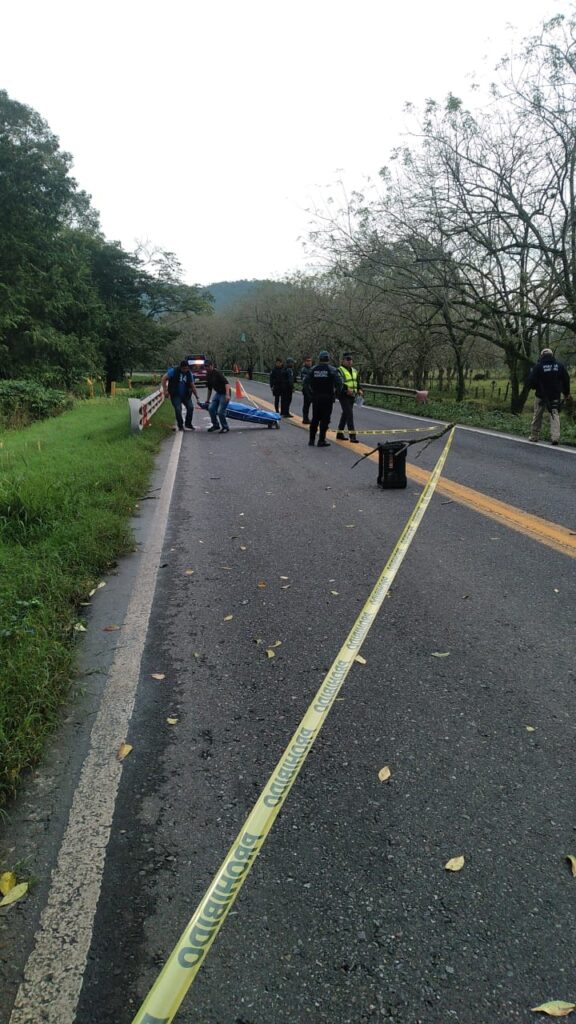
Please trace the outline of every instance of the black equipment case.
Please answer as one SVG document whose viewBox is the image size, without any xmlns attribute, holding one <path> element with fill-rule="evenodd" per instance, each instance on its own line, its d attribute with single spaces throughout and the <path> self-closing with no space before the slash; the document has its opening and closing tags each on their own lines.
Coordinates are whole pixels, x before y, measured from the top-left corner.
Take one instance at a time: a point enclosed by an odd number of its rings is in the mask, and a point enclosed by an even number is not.
<svg viewBox="0 0 576 1024">
<path fill-rule="evenodd" d="M 406 442 L 392 441 L 378 444 L 379 468 L 377 484 L 385 489 L 395 489 L 406 488 L 407 484 L 406 469 L 406 457 L 407 447 Z"/>
</svg>

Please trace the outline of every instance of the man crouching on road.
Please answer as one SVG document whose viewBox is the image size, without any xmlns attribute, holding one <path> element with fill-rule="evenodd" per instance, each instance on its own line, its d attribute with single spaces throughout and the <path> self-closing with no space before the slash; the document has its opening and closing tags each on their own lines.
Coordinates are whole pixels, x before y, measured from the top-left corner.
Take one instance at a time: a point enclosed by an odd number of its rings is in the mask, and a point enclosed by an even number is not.
<svg viewBox="0 0 576 1024">
<path fill-rule="evenodd" d="M 326 447 L 330 444 L 326 439 L 326 434 L 329 424 L 335 398 L 339 395 L 342 389 L 342 379 L 336 368 L 330 364 L 330 354 L 326 351 L 320 351 L 318 364 L 312 367 L 304 383 L 304 387 L 310 394 L 312 405 L 312 417 L 309 429 L 309 445 L 314 447 L 316 434 L 319 428 L 319 434 L 318 447 Z"/>
<path fill-rule="evenodd" d="M 566 399 L 570 399 L 570 380 L 568 372 L 565 366 L 555 358 L 553 351 L 549 348 L 544 348 L 541 352 L 539 361 L 532 369 L 527 379 L 527 386 L 535 390 L 534 410 L 529 440 L 538 443 L 544 411 L 548 412 L 550 420 L 550 437 L 552 446 L 558 445 L 560 438 L 560 417 L 559 412 L 561 396 L 563 393 Z"/>
</svg>

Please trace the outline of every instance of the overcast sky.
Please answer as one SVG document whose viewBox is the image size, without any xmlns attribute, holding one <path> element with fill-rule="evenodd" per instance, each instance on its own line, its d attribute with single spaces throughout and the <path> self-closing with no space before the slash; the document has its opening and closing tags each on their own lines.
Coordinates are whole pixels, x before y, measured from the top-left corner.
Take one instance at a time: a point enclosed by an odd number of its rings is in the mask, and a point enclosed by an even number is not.
<svg viewBox="0 0 576 1024">
<path fill-rule="evenodd" d="M 490 68 L 519 39 L 537 29 L 545 17 L 575 10 L 568 0 L 481 0 L 475 5 L 456 0 L 343 0 L 195 0 L 114 0 L 91 5 L 73 0 L 25 0 L 3 5 L 0 85 L 12 98 L 36 108 L 74 158 L 74 174 L 99 211 L 104 234 L 131 250 L 144 239 L 179 255 L 188 284 L 278 276 L 306 266 L 299 238 L 307 233 L 309 217 L 304 210 L 318 200 L 321 188 L 342 177 L 351 187 L 376 174 L 402 136 L 404 103 L 466 94 L 468 75 Z"/>
</svg>

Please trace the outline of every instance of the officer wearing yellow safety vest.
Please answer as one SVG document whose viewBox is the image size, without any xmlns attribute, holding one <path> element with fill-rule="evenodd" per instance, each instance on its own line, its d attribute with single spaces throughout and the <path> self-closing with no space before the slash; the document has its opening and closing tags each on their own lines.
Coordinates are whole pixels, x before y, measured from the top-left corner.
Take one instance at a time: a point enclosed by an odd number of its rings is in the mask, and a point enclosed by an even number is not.
<svg viewBox="0 0 576 1024">
<path fill-rule="evenodd" d="M 358 443 L 355 429 L 353 412 L 355 401 L 358 395 L 362 396 L 363 392 L 359 386 L 359 377 L 358 372 L 352 365 L 353 356 L 349 353 L 344 353 L 341 364 L 338 369 L 343 382 L 343 389 L 339 397 L 342 412 L 338 426 L 337 439 L 348 440 L 343 432 L 344 428 L 348 429 L 350 442 Z"/>
</svg>

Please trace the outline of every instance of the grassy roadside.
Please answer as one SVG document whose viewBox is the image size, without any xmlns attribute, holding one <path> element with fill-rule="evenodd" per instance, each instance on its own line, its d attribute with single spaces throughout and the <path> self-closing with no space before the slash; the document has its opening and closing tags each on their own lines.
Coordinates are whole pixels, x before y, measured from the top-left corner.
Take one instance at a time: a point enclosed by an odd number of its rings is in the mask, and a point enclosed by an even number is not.
<svg viewBox="0 0 576 1024">
<path fill-rule="evenodd" d="M 467 401 L 460 403 L 439 399 L 432 395 L 426 403 L 419 403 L 414 400 L 386 395 L 373 396 L 368 393 L 365 400 L 367 405 L 464 425 L 477 427 L 525 437 L 529 435 L 532 416 L 532 401 L 520 415 L 514 415 L 508 411 L 496 409 L 487 401 Z M 576 424 L 564 410 L 561 414 L 561 444 L 576 446 Z M 548 418 L 545 414 L 543 424 L 542 441 L 549 440 Z"/>
<path fill-rule="evenodd" d="M 77 610 L 100 575 L 133 546 L 129 522 L 136 501 L 147 487 L 155 456 L 171 422 L 173 411 L 164 405 L 156 415 L 151 428 L 138 435 L 130 435 L 126 398 L 98 399 L 80 403 L 59 418 L 39 422 L 23 430 L 0 433 L 0 805 L 13 793 L 20 773 L 37 762 L 74 677 Z"/>
</svg>

